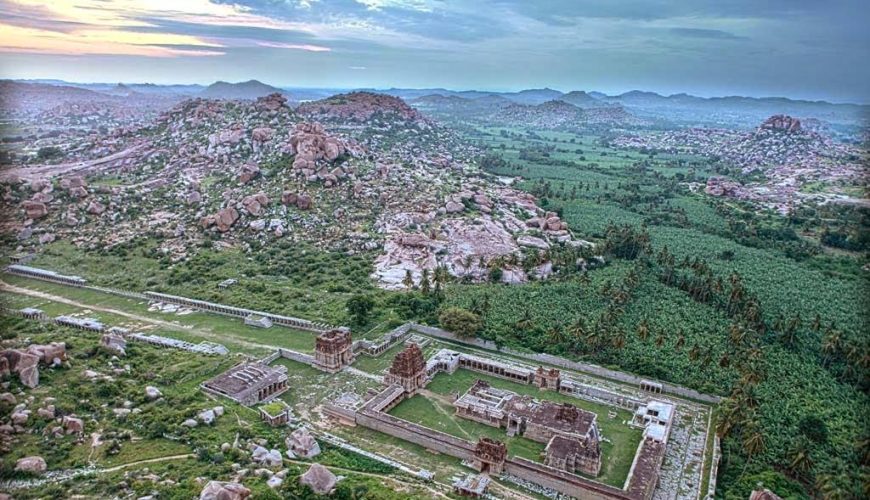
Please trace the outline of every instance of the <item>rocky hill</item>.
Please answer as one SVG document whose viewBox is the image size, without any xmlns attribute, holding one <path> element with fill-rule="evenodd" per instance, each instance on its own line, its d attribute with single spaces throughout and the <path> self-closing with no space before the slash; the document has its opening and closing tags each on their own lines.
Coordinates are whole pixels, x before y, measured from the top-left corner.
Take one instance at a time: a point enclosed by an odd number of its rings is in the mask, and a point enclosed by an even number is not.
<svg viewBox="0 0 870 500">
<path fill-rule="evenodd" d="M 353 92 L 291 109 L 284 95 L 275 94 L 252 101 L 188 99 L 163 114 L 140 134 L 120 137 L 112 155 L 92 154 L 93 160 L 22 166 L 5 171 L 0 178 L 3 183 L 3 234 L 18 239 L 21 251 L 60 239 L 88 248 L 109 248 L 147 235 L 161 241 L 161 251 L 175 260 L 184 259 L 204 245 L 250 250 L 289 240 L 352 253 L 369 252 L 374 260 L 373 276 L 383 287 L 401 287 L 408 271 L 417 281 L 423 270 L 442 266 L 454 275 L 473 280 L 487 279 L 491 265 L 500 266 L 503 281 L 522 282 L 532 276 L 545 277 L 553 271 L 546 257 L 549 248 L 579 245 L 560 218 L 539 208 L 532 196 L 508 187 L 482 174 L 475 163 L 480 153 L 447 129 L 430 122 L 398 98 Z"/>
<path fill-rule="evenodd" d="M 263 83 L 256 80 L 250 80 L 245 82 L 231 83 L 220 81 L 213 83 L 203 90 L 199 95 L 204 98 L 217 99 L 231 99 L 250 100 L 276 93 L 283 93 L 282 90 Z"/>
<path fill-rule="evenodd" d="M 744 174 L 755 172 L 762 174 L 766 180 L 746 187 L 716 179 L 707 186 L 707 193 L 717 196 L 730 196 L 762 202 L 781 211 L 788 212 L 793 205 L 805 200 L 823 202 L 832 200 L 849 202 L 849 198 L 839 195 L 840 188 L 854 184 L 867 174 L 867 166 L 861 162 L 864 154 L 858 147 L 836 141 L 828 136 L 802 128 L 800 119 L 785 115 L 775 115 L 766 119 L 754 130 L 747 132 L 722 129 L 688 129 L 640 134 L 627 134 L 615 140 L 614 145 L 671 153 L 690 153 L 716 159 Z M 805 193 L 801 190 L 812 182 L 826 187 L 827 193 Z"/>
<path fill-rule="evenodd" d="M 390 123 L 396 121 L 414 123 L 422 123 L 426 121 L 423 115 L 399 98 L 390 95 L 367 92 L 354 92 L 346 94 L 341 94 L 321 100 L 303 104 L 297 109 L 300 114 L 310 119 L 326 122 L 341 122 L 364 123 L 374 126 L 378 122 Z"/>
</svg>

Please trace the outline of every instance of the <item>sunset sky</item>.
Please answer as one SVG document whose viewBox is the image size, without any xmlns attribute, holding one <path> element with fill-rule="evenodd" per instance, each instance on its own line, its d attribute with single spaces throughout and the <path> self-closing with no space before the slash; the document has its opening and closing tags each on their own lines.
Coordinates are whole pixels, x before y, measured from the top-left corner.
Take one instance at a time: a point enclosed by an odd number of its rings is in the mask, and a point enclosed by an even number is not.
<svg viewBox="0 0 870 500">
<path fill-rule="evenodd" d="M 617 93 L 633 89 L 704 95 L 769 95 L 870 103 L 870 29 L 870 2 L 863 0 L 555 0 L 551 1 L 505 0 L 444 1 L 434 0 L 267 0 L 231 2 L 207 0 L 0 0 L 0 78 L 54 78 L 80 82 L 210 83 L 216 80 L 239 81 L 254 78 L 276 86 L 321 87 L 443 87 L 457 89 L 511 90 L 547 86 L 562 90 L 583 89 Z"/>
</svg>

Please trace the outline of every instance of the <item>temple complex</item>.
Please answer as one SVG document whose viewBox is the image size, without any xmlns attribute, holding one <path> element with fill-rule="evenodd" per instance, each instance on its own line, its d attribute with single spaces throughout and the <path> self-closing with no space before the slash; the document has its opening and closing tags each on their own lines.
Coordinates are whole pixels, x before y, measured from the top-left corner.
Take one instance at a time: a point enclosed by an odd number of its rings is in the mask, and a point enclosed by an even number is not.
<svg viewBox="0 0 870 500">
<path fill-rule="evenodd" d="M 509 436 L 522 436 L 537 442 L 547 443 L 547 462 L 555 467 L 572 472 L 578 471 L 594 476 L 599 474 L 601 463 L 600 438 L 594 413 L 586 411 L 569 404 L 559 404 L 547 401 L 539 401 L 527 396 L 520 396 L 512 392 L 491 387 L 489 383 L 479 380 L 454 403 L 458 416 L 495 427 L 504 428 Z"/>
<path fill-rule="evenodd" d="M 243 405 L 250 406 L 271 399 L 289 389 L 286 365 L 270 366 L 257 362 L 244 362 L 231 368 L 225 372 L 203 383 L 200 387 L 207 392 L 226 397 Z"/>
<path fill-rule="evenodd" d="M 414 394 L 428 383 L 428 379 L 426 365 L 421 348 L 415 343 L 410 343 L 405 349 L 397 354 L 393 361 L 392 365 L 384 378 L 384 383 L 388 385 L 397 385 L 403 388 L 404 392 L 408 394 Z"/>
<path fill-rule="evenodd" d="M 327 372 L 332 373 L 338 372 L 344 367 L 351 364 L 354 360 L 354 356 L 352 346 L 352 338 L 350 330 L 345 328 L 340 328 L 327 331 L 318 335 L 315 345 L 315 356 L 313 366 Z"/>
</svg>

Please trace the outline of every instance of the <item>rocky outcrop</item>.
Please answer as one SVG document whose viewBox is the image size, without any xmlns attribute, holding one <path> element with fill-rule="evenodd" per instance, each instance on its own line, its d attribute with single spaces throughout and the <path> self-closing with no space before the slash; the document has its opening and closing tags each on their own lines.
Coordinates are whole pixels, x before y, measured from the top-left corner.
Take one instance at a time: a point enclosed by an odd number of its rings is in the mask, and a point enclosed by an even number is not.
<svg viewBox="0 0 870 500">
<path fill-rule="evenodd" d="M 118 356 L 126 356 L 126 341 L 123 336 L 111 333 L 102 335 L 100 344 L 105 349 Z"/>
<path fill-rule="evenodd" d="M 14 470 L 36 474 L 41 474 L 45 472 L 47 468 L 47 464 L 43 458 L 39 456 L 30 456 L 18 459 Z"/>
<path fill-rule="evenodd" d="M 317 442 L 306 427 L 300 427 L 284 440 L 289 452 L 297 457 L 308 458 L 312 458 L 320 454 L 321 450 Z"/>
<path fill-rule="evenodd" d="M 38 219 L 43 217 L 48 214 L 48 208 L 44 203 L 35 201 L 25 201 L 22 203 L 22 207 L 24 210 L 27 218 L 32 219 Z"/>
<path fill-rule="evenodd" d="M 251 491 L 240 483 L 232 482 L 209 481 L 201 492 L 199 498 L 201 500 L 244 500 L 251 495 Z"/>
<path fill-rule="evenodd" d="M 333 490 L 337 481 L 337 477 L 325 467 L 317 463 L 313 463 L 304 474 L 300 476 L 300 483 L 309 486 L 314 493 L 321 495 L 327 495 Z"/>
<path fill-rule="evenodd" d="M 704 192 L 712 196 L 723 197 L 741 197 L 744 193 L 743 186 L 739 182 L 726 179 L 722 177 L 710 177 L 707 180 Z"/>
<path fill-rule="evenodd" d="M 282 202 L 285 206 L 295 206 L 301 210 L 309 210 L 312 206 L 312 199 L 309 195 L 296 193 L 288 191 L 284 191 L 281 198 Z"/>
<path fill-rule="evenodd" d="M 787 132 L 792 133 L 801 131 L 801 123 L 799 119 L 786 115 L 774 115 L 765 120 L 760 126 L 758 130 L 767 130 Z"/>
<path fill-rule="evenodd" d="M 298 123 L 292 134 L 286 152 L 295 155 L 292 167 L 295 172 L 309 181 L 323 181 L 326 187 L 334 186 L 342 179 L 347 176 L 347 172 L 339 166 L 334 166 L 335 162 L 343 155 L 351 151 L 347 142 L 337 137 L 328 135 L 320 123 Z"/>
<path fill-rule="evenodd" d="M 260 171 L 259 166 L 253 163 L 245 163 L 240 169 L 238 177 L 238 181 L 243 184 L 247 184 L 248 183 L 260 175 Z"/>
<path fill-rule="evenodd" d="M 227 207 L 220 210 L 215 214 L 203 217 L 200 222 L 204 230 L 213 226 L 220 232 L 227 232 L 239 218 L 239 213 L 234 207 Z"/>
<path fill-rule="evenodd" d="M 377 94 L 369 92 L 353 92 L 346 94 L 342 94 L 318 101 L 303 104 L 296 110 L 301 114 L 321 120 L 336 121 L 348 121 L 362 123 L 370 123 L 376 118 L 392 121 L 426 123 L 425 118 L 416 110 L 407 105 L 402 99 L 384 94 Z"/>
<path fill-rule="evenodd" d="M 87 208 L 87 213 L 94 215 L 99 215 L 105 212 L 106 208 L 103 204 L 93 199 L 89 204 Z"/>
<path fill-rule="evenodd" d="M 241 202 L 242 207 L 251 215 L 255 216 L 259 216 L 262 212 L 269 204 L 270 200 L 266 194 L 262 192 L 255 193 L 256 194 L 243 198 Z"/>
</svg>

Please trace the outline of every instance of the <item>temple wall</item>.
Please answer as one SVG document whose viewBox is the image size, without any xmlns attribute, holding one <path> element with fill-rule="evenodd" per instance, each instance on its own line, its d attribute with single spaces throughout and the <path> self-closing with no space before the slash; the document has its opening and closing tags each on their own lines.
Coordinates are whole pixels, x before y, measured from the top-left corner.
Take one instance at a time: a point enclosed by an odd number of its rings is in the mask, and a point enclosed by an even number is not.
<svg viewBox="0 0 870 500">
<path fill-rule="evenodd" d="M 464 460 L 472 460 L 474 451 L 474 444 L 449 435 L 420 426 L 391 416 L 384 413 L 362 411 L 356 413 L 356 424 L 423 446 L 428 449 L 442 453 Z"/>
<path fill-rule="evenodd" d="M 506 473 L 527 481 L 552 489 L 566 495 L 586 500 L 597 500 L 632 499 L 625 491 L 571 474 L 553 469 L 522 458 L 514 457 L 506 460 L 504 469 Z"/>
</svg>

